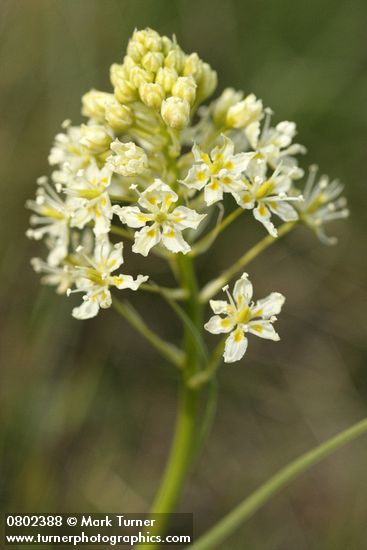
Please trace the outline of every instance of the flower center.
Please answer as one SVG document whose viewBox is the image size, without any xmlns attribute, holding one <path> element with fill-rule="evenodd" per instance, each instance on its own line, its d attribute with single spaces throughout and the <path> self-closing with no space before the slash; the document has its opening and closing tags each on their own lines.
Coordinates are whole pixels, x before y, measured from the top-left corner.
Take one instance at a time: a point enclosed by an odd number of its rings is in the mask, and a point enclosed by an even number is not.
<svg viewBox="0 0 367 550">
<path fill-rule="evenodd" d="M 250 319 L 251 313 L 251 312 L 250 308 L 246 305 L 244 307 L 237 312 L 236 319 L 237 324 L 241 324 L 248 323 L 246 322 Z"/>
<path fill-rule="evenodd" d="M 262 183 L 256 193 L 256 199 L 260 199 L 264 197 L 270 193 L 272 191 L 273 187 L 273 182 L 270 180 L 266 180 L 266 181 Z"/>
<path fill-rule="evenodd" d="M 167 221 L 167 214 L 163 212 L 159 212 L 155 217 L 156 222 L 160 224 L 162 224 Z"/>
</svg>

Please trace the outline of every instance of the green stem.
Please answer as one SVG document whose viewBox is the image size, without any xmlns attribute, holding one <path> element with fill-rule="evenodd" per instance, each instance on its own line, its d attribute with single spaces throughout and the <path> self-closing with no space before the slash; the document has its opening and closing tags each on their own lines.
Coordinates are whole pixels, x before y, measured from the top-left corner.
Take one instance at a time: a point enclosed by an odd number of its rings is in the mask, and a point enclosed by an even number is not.
<svg viewBox="0 0 367 550">
<path fill-rule="evenodd" d="M 186 362 L 182 372 L 179 402 L 174 436 L 168 460 L 159 489 L 151 509 L 151 514 L 167 514 L 173 512 L 178 500 L 195 451 L 198 432 L 198 419 L 200 392 L 187 386 L 187 380 L 201 368 L 202 358 L 198 351 L 198 347 L 192 330 L 185 326 L 184 337 L 184 344 L 186 355 Z M 180 254 L 177 259 L 177 267 L 183 288 L 188 292 L 188 298 L 186 304 L 186 313 L 198 331 L 202 332 L 202 308 L 198 299 L 198 288 L 192 260 L 188 257 Z M 150 534 L 162 535 L 166 529 L 169 516 L 165 520 L 162 516 L 159 522 L 159 526 Z M 159 545 L 139 545 L 138 549 L 154 550 Z"/>
<path fill-rule="evenodd" d="M 367 432 L 367 418 L 361 421 L 306 453 L 281 470 L 267 481 L 223 518 L 220 522 L 200 538 L 190 548 L 190 550 L 208 550 L 220 547 L 223 548 L 223 541 L 227 539 L 240 525 L 248 519 L 274 495 L 305 471 L 343 446 Z"/>
<path fill-rule="evenodd" d="M 237 260 L 231 267 L 226 270 L 217 278 L 209 282 L 202 290 L 199 298 L 201 303 L 206 303 L 225 286 L 234 275 L 235 275 L 263 251 L 276 241 L 280 237 L 286 234 L 295 226 L 295 222 L 289 222 L 282 225 L 278 228 L 278 238 L 275 238 L 270 235 L 268 235 L 260 241 Z"/>
<path fill-rule="evenodd" d="M 116 311 L 126 319 L 144 338 L 150 342 L 152 346 L 160 352 L 162 356 L 172 363 L 177 367 L 182 368 L 184 361 L 184 355 L 181 350 L 172 344 L 164 340 L 149 328 L 131 304 L 125 301 L 124 303 L 114 297 L 112 304 Z"/>
</svg>

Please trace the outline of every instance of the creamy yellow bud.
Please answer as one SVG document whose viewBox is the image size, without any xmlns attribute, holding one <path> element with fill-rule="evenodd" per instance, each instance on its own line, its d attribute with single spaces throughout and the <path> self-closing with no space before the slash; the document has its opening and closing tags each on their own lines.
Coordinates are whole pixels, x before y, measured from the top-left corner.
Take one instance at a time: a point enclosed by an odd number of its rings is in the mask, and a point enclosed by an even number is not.
<svg viewBox="0 0 367 550">
<path fill-rule="evenodd" d="M 198 94 L 201 101 L 207 98 L 213 93 L 216 88 L 217 84 L 217 73 L 211 68 L 209 64 L 205 63 L 202 63 L 202 69 L 200 78 L 199 83 L 199 87 Z"/>
<path fill-rule="evenodd" d="M 133 142 L 123 143 L 116 139 L 111 145 L 110 147 L 114 154 L 107 158 L 107 165 L 115 172 L 126 177 L 142 174 L 148 168 L 148 160 L 145 151 L 141 148 L 135 145 Z"/>
<path fill-rule="evenodd" d="M 144 46 L 147 51 L 161 51 L 162 47 L 162 39 L 160 35 L 152 29 L 148 28 L 147 29 L 135 31 L 133 35 L 132 40 Z"/>
<path fill-rule="evenodd" d="M 118 81 L 126 77 L 125 76 L 124 66 L 120 64 L 115 63 L 111 65 L 110 70 L 110 80 L 113 86 L 116 86 Z"/>
<path fill-rule="evenodd" d="M 140 67 L 136 66 L 131 68 L 131 70 L 129 74 L 129 79 L 132 85 L 137 89 L 145 83 L 148 83 L 153 81 L 154 80 L 154 76 L 152 72 L 147 71 Z"/>
<path fill-rule="evenodd" d="M 128 75 L 129 71 L 136 65 L 136 62 L 128 55 L 127 54 L 124 58 L 123 63 L 124 76 Z"/>
<path fill-rule="evenodd" d="M 105 118 L 110 127 L 115 131 L 119 132 L 125 130 L 131 126 L 133 122 L 133 117 L 131 109 L 125 105 L 121 105 L 113 96 L 113 100 L 108 102 L 106 105 Z"/>
<path fill-rule="evenodd" d="M 160 68 L 156 76 L 156 77 L 155 81 L 159 84 L 161 85 L 165 92 L 170 92 L 174 84 L 178 78 L 178 75 L 176 70 L 165 67 L 164 68 Z"/>
<path fill-rule="evenodd" d="M 165 93 L 163 89 L 160 84 L 156 83 L 145 83 L 139 88 L 139 92 L 141 99 L 146 106 L 159 110 L 162 102 L 165 98 Z"/>
<path fill-rule="evenodd" d="M 172 95 L 173 95 L 187 101 L 191 104 L 193 104 L 195 100 L 197 84 L 192 76 L 188 77 L 179 77 L 175 83 L 172 88 Z"/>
<path fill-rule="evenodd" d="M 164 57 L 162 53 L 160 52 L 147 52 L 144 56 L 142 60 L 142 64 L 143 68 L 150 72 L 157 73 L 157 72 L 162 66 L 164 62 Z"/>
<path fill-rule="evenodd" d="M 139 42 L 139 41 L 132 39 L 131 39 L 128 44 L 127 51 L 128 55 L 137 63 L 139 63 L 146 52 L 146 48 L 144 44 Z"/>
<path fill-rule="evenodd" d="M 181 73 L 183 69 L 185 60 L 185 55 L 182 51 L 178 46 L 175 46 L 167 55 L 164 62 L 165 66 L 171 69 L 175 69 L 178 73 Z"/>
<path fill-rule="evenodd" d="M 162 36 L 161 38 L 162 48 L 162 52 L 166 57 L 173 47 L 173 43 L 171 39 L 165 36 Z"/>
<path fill-rule="evenodd" d="M 98 120 L 104 120 L 105 112 L 106 108 L 106 104 L 114 98 L 113 94 L 108 93 L 92 89 L 88 92 L 82 96 L 82 113 L 84 116 L 92 118 Z"/>
<path fill-rule="evenodd" d="M 102 126 L 93 126 L 81 125 L 81 133 L 80 144 L 92 154 L 99 154 L 109 149 L 112 140 L 110 135 L 106 129 Z"/>
<path fill-rule="evenodd" d="M 253 94 L 251 94 L 243 100 L 230 107 L 227 114 L 226 122 L 229 127 L 236 128 L 243 128 L 247 126 L 253 122 L 260 119 L 263 113 L 263 106 L 261 100 L 257 100 L 256 96 Z"/>
<path fill-rule="evenodd" d="M 184 64 L 183 72 L 184 76 L 193 76 L 197 81 L 200 77 L 202 72 L 202 62 L 199 57 L 197 53 L 193 53 L 188 56 L 187 55 Z"/>
<path fill-rule="evenodd" d="M 164 101 L 163 101 L 161 109 L 161 115 L 165 123 L 169 126 L 175 129 L 179 130 L 185 128 L 189 124 L 190 118 L 190 106 L 188 102 L 177 97 L 170 97 Z"/>
<path fill-rule="evenodd" d="M 226 88 L 219 97 L 213 104 L 213 117 L 214 121 L 218 126 L 222 126 L 226 123 L 226 119 L 227 113 L 230 107 L 243 99 L 243 92 L 237 92 L 232 88 Z"/>
</svg>

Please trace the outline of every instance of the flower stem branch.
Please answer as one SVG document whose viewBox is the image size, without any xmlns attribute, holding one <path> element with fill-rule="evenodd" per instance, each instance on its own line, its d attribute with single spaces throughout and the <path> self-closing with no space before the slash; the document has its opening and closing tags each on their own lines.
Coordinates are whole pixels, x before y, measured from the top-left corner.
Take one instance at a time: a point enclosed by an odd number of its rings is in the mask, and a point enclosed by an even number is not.
<svg viewBox="0 0 367 550">
<path fill-rule="evenodd" d="M 247 520 L 273 496 L 304 472 L 314 465 L 351 441 L 366 433 L 367 433 L 367 419 L 364 419 L 318 446 L 303 455 L 282 469 L 261 486 L 253 493 L 243 501 L 210 530 L 195 542 L 190 548 L 190 550 L 209 550 L 217 548 L 223 548 L 223 543 L 241 524 Z"/>
<path fill-rule="evenodd" d="M 112 304 L 117 312 L 127 320 L 157 351 L 170 362 L 180 369 L 183 366 L 185 357 L 184 353 L 174 345 L 164 340 L 149 328 L 131 304 L 127 302 L 122 302 L 116 298 L 113 298 Z"/>
<path fill-rule="evenodd" d="M 189 251 L 189 256 L 195 257 L 208 249 L 220 233 L 241 215 L 245 211 L 240 207 L 233 211 L 227 216 L 201 239 L 195 243 L 190 252 Z"/>
<path fill-rule="evenodd" d="M 278 238 L 268 235 L 250 249 L 234 263 L 231 267 L 226 270 L 217 278 L 209 282 L 202 290 L 199 297 L 201 303 L 206 303 L 226 285 L 234 275 L 235 275 L 262 252 L 281 237 L 288 233 L 294 227 L 296 222 L 286 222 L 278 228 Z"/>
</svg>

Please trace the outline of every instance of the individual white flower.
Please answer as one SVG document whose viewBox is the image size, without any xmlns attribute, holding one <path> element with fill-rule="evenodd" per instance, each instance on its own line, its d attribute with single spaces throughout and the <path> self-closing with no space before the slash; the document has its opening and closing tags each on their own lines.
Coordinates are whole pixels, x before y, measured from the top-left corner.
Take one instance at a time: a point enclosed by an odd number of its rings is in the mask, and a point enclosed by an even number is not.
<svg viewBox="0 0 367 550">
<path fill-rule="evenodd" d="M 108 157 L 106 164 L 115 172 L 123 176 L 133 176 L 141 174 L 147 170 L 148 164 L 148 159 L 144 150 L 140 147 L 136 146 L 134 142 L 123 143 L 116 139 L 112 142 L 110 147 L 114 154 Z"/>
<path fill-rule="evenodd" d="M 294 122 L 284 121 L 280 122 L 274 127 L 270 127 L 270 123 L 271 111 L 267 109 L 265 121 L 261 130 L 260 121 L 256 121 L 248 125 L 245 130 L 247 137 L 252 148 L 263 156 L 271 167 L 275 169 L 281 164 L 283 171 L 291 171 L 293 179 L 297 179 L 303 176 L 303 171 L 297 166 L 297 162 L 293 155 L 306 152 L 304 146 L 296 143 L 292 144 L 292 140 L 296 134 L 296 126 Z"/>
<path fill-rule="evenodd" d="M 110 221 L 112 217 L 112 211 L 111 202 L 108 193 L 108 189 L 111 179 L 111 171 L 109 167 L 105 166 L 100 170 L 94 161 L 84 170 L 80 170 L 76 176 L 70 178 L 64 190 L 67 195 L 71 197 L 71 202 L 75 210 L 71 222 L 71 226 L 81 229 L 85 227 L 91 220 L 94 224 L 93 230 L 96 236 L 104 234 L 108 232 L 110 228 Z"/>
<path fill-rule="evenodd" d="M 119 217 L 122 222 L 133 228 L 143 228 L 135 233 L 135 240 L 132 250 L 137 253 L 147 256 L 151 248 L 161 242 L 168 250 L 174 253 L 181 252 L 185 254 L 190 250 L 190 246 L 183 238 L 182 231 L 188 228 L 196 229 L 206 214 L 198 214 L 195 210 L 182 206 L 174 207 L 178 199 L 178 195 L 166 184 L 159 179 L 155 179 L 153 183 L 139 196 L 138 202 L 139 206 L 131 206 L 123 207 L 115 205 L 112 209 Z"/>
<path fill-rule="evenodd" d="M 264 158 L 256 156 L 249 164 L 245 175 L 242 180 L 242 187 L 240 191 L 236 191 L 234 195 L 239 205 L 245 209 L 253 209 L 253 216 L 264 225 L 267 230 L 273 237 L 277 237 L 277 231 L 274 225 L 271 221 L 271 216 L 273 212 L 284 221 L 288 222 L 298 220 L 298 214 L 293 206 L 288 202 L 296 202 L 304 200 L 302 195 L 294 196 L 289 196 L 288 193 L 292 183 L 291 174 L 287 173 L 282 173 L 281 166 L 277 168 L 269 178 L 267 175 L 267 164 Z"/>
<path fill-rule="evenodd" d="M 112 245 L 108 240 L 106 235 L 97 240 L 94 253 L 94 257 L 84 256 L 88 266 L 72 266 L 68 267 L 68 272 L 73 279 L 77 290 L 68 289 L 68 295 L 75 292 L 84 292 L 83 301 L 82 305 L 73 309 L 72 314 L 76 319 L 88 319 L 96 316 L 100 308 L 107 308 L 111 306 L 112 302 L 110 287 L 115 287 L 118 289 L 128 289 L 137 290 L 141 284 L 147 280 L 149 276 L 138 275 L 135 281 L 131 275 L 112 275 L 123 263 L 123 243 Z"/>
<path fill-rule="evenodd" d="M 273 326 L 277 314 L 281 311 L 285 298 L 281 293 L 274 292 L 265 298 L 257 301 L 256 303 L 252 302 L 253 288 L 245 272 L 240 279 L 234 284 L 233 297 L 228 290 L 228 285 L 223 289 L 227 294 L 229 300 L 211 300 L 210 305 L 215 315 L 205 324 L 204 328 L 213 334 L 230 333 L 225 343 L 224 356 L 224 361 L 228 363 L 240 360 L 246 352 L 248 344 L 246 334 L 250 333 L 266 339 L 277 341 L 280 339 Z"/>
<path fill-rule="evenodd" d="M 348 217 L 349 213 L 346 198 L 340 196 L 344 188 L 342 184 L 336 180 L 330 181 L 326 175 L 321 176 L 316 182 L 317 166 L 312 166 L 309 175 L 304 191 L 304 201 L 297 204 L 297 209 L 301 220 L 315 231 L 320 240 L 325 244 L 336 244 L 337 240 L 335 237 L 329 237 L 325 232 L 324 225 L 334 220 Z"/>
<path fill-rule="evenodd" d="M 35 200 L 27 201 L 26 206 L 33 210 L 36 214 L 31 216 L 30 221 L 31 225 L 36 227 L 27 230 L 27 237 L 39 240 L 45 237 L 50 250 L 47 261 L 52 266 L 57 266 L 65 257 L 68 253 L 69 239 L 69 226 L 74 212 L 74 208 L 68 200 L 63 200 L 53 187 L 49 184 L 46 177 L 42 177 L 38 179 L 39 186 Z"/>
<path fill-rule="evenodd" d="M 208 206 L 223 199 L 223 193 L 228 192 L 233 194 L 239 189 L 242 174 L 253 156 L 253 153 L 244 153 L 234 154 L 234 145 L 230 138 L 223 135 L 223 145 L 220 147 L 215 147 L 209 154 L 202 152 L 196 144 L 192 150 L 194 157 L 195 163 L 190 169 L 186 177 L 182 182 L 188 187 L 200 190 L 204 189 L 204 199 Z"/>
<path fill-rule="evenodd" d="M 64 165 L 67 165 L 69 169 L 76 173 L 79 169 L 84 168 L 88 165 L 92 157 L 90 153 L 81 145 L 81 130 L 80 126 L 71 126 L 70 120 L 65 120 L 62 126 L 66 131 L 62 133 L 58 133 L 55 138 L 53 147 L 51 149 L 48 159 L 50 165 L 53 166 L 59 165 L 62 169 Z M 64 180 L 63 175 L 56 171 L 53 175 L 53 180 L 63 182 Z"/>
</svg>

